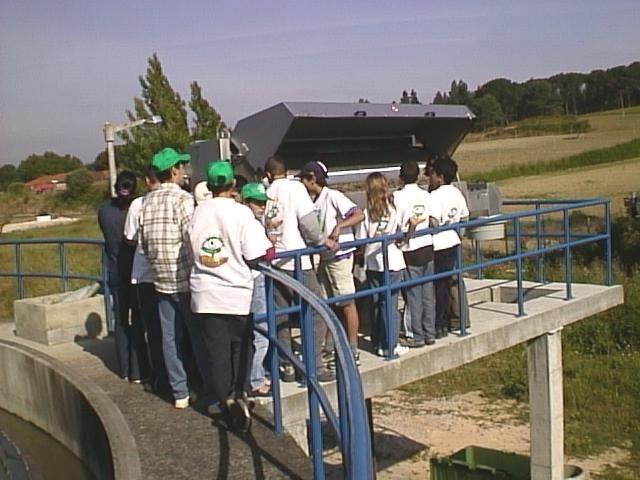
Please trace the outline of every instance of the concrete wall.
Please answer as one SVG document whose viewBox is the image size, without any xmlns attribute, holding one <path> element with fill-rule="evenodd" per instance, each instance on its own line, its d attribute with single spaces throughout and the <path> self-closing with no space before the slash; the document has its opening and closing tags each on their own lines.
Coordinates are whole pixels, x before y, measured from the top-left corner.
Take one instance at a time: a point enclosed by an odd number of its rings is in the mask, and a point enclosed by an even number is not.
<svg viewBox="0 0 640 480">
<path fill-rule="evenodd" d="M 100 338 L 107 335 L 104 297 L 100 295 L 68 302 L 62 300 L 69 296 L 69 292 L 38 297 L 21 299 L 14 302 L 16 334 L 23 338 L 47 345 L 51 345 L 75 341 L 78 338 Z"/>
<path fill-rule="evenodd" d="M 141 478 L 141 469 L 135 441 L 120 411 L 102 390 L 81 378 L 77 377 L 58 361 L 27 347 L 8 341 L 0 340 L 0 408 L 20 417 L 42 429 L 66 447 L 81 460 L 98 479 L 136 480 Z"/>
</svg>

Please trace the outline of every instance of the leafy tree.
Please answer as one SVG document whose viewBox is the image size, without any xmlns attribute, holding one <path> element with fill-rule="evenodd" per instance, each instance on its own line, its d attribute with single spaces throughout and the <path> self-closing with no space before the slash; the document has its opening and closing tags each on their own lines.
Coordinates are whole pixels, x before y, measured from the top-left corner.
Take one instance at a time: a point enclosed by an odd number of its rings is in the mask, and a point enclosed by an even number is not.
<svg viewBox="0 0 640 480">
<path fill-rule="evenodd" d="M 17 171 L 17 175 L 19 179 L 25 182 L 44 175 L 49 175 L 68 172 L 77 168 L 82 167 L 82 161 L 78 158 L 69 154 L 61 156 L 53 152 L 46 152 L 41 155 L 33 154 L 29 156 L 19 164 Z"/>
<path fill-rule="evenodd" d="M 95 171 L 99 171 L 108 170 L 108 157 L 106 149 L 99 152 L 96 156 L 93 163 L 88 164 L 87 167 L 90 170 Z M 125 145 L 114 145 L 114 154 L 118 165 L 123 165 L 128 163 L 127 156 L 127 149 Z"/>
<path fill-rule="evenodd" d="M 474 93 L 474 97 L 477 98 L 487 95 L 492 95 L 498 101 L 505 116 L 507 123 L 517 118 L 517 108 L 520 100 L 521 92 L 519 84 L 505 78 L 498 78 L 490 81 L 479 87 Z"/>
<path fill-rule="evenodd" d="M 15 166 L 11 164 L 7 164 L 0 167 L 0 190 L 5 190 L 8 185 L 17 179 L 17 170 Z"/>
<path fill-rule="evenodd" d="M 83 167 L 84 168 L 79 168 L 71 172 L 67 175 L 65 180 L 67 186 L 63 196 L 68 199 L 77 199 L 83 196 L 89 189 L 93 182 L 93 178 L 89 170 Z"/>
<path fill-rule="evenodd" d="M 360 98 L 359 98 L 357 103 L 362 104 L 367 104 L 371 102 L 366 98 L 362 97 Z"/>
<path fill-rule="evenodd" d="M 24 183 L 22 182 L 11 182 L 7 187 L 7 193 L 14 196 L 23 195 L 25 192 L 24 187 Z"/>
<path fill-rule="evenodd" d="M 226 127 L 219 114 L 208 102 L 202 95 L 202 90 L 199 84 L 195 81 L 191 83 L 191 99 L 188 105 L 195 115 L 194 124 L 192 131 L 192 140 L 207 140 L 216 138 L 219 127 Z"/>
<path fill-rule="evenodd" d="M 444 93 L 444 94 L 439 91 L 438 90 L 432 102 L 434 104 L 447 104 L 448 97 L 446 93 Z"/>
<path fill-rule="evenodd" d="M 467 85 L 463 80 L 459 80 L 457 83 L 454 79 L 451 84 L 451 88 L 448 97 L 448 104 L 461 105 L 469 105 L 472 97 Z"/>
<path fill-rule="evenodd" d="M 191 138 L 189 133 L 185 103 L 177 92 L 173 89 L 164 73 L 157 53 L 148 59 L 147 75 L 138 77 L 142 90 L 142 98 L 134 97 L 134 111 L 127 111 L 127 117 L 131 120 L 144 119 L 149 118 L 153 115 L 160 115 L 164 121 L 160 124 L 150 127 L 141 127 L 132 129 L 119 134 L 126 143 L 126 158 L 118 164 L 140 174 L 149 162 L 153 154 L 164 147 L 171 147 L 184 151 Z"/>
<path fill-rule="evenodd" d="M 134 98 L 134 110 L 126 112 L 129 120 L 146 119 L 153 115 L 160 115 L 164 121 L 160 124 L 150 127 L 140 127 L 118 134 L 126 143 L 117 154 L 118 164 L 121 168 L 126 168 L 141 176 L 154 153 L 165 147 L 171 147 L 184 152 L 190 142 L 196 139 L 215 138 L 219 126 L 224 126 L 219 114 L 203 97 L 201 88 L 196 81 L 191 84 L 191 99 L 188 106 L 194 111 L 194 125 L 192 131 L 189 130 L 186 105 L 180 94 L 173 89 L 163 70 L 157 53 L 148 59 L 146 75 L 138 77 L 142 92 L 141 97 Z"/>
<path fill-rule="evenodd" d="M 506 118 L 499 103 L 496 98 L 489 94 L 487 94 L 478 98 L 474 98 L 471 104 L 471 107 L 477 117 L 475 127 L 478 130 L 483 130 L 494 127 L 506 125 Z"/>
<path fill-rule="evenodd" d="M 409 94 L 406 90 L 403 90 L 402 95 L 400 99 L 400 103 L 403 104 L 420 104 L 416 91 L 412 88 Z"/>
<path fill-rule="evenodd" d="M 400 103 L 403 104 L 409 104 L 410 102 L 410 98 L 408 93 L 406 90 L 402 90 L 402 95 L 400 99 Z"/>
<path fill-rule="evenodd" d="M 522 86 L 522 95 L 518 107 L 518 114 L 519 118 L 523 118 L 557 113 L 560 107 L 560 99 L 549 81 L 542 79 L 531 79 Z"/>
</svg>

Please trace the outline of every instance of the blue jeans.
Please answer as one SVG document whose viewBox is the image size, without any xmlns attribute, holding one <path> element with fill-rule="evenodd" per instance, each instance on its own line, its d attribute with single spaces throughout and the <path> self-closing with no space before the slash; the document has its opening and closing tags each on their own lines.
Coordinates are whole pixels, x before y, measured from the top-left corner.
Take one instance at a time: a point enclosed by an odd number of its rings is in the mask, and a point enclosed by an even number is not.
<svg viewBox="0 0 640 480">
<path fill-rule="evenodd" d="M 254 337 L 253 344 L 255 350 L 251 366 L 250 381 L 250 385 L 252 390 L 258 389 L 263 384 L 265 377 L 264 360 L 268 352 L 269 346 L 269 342 L 268 338 L 254 330 Z M 253 315 L 266 313 L 265 280 L 263 274 L 259 274 L 254 281 L 254 287 L 251 305 L 251 312 Z M 268 329 L 268 323 L 266 319 L 253 323 L 265 331 Z"/>
<path fill-rule="evenodd" d="M 406 288 L 406 295 L 407 305 L 409 309 L 411 322 L 411 329 L 414 339 L 419 342 L 423 342 L 427 340 L 435 339 L 435 298 L 433 282 L 427 282 Z M 405 272 L 405 278 L 409 280 L 433 274 L 434 270 L 434 262 L 430 261 L 423 265 L 417 266 L 407 265 Z"/>
<path fill-rule="evenodd" d="M 371 337 L 374 350 L 380 349 L 389 350 L 390 337 L 394 339 L 394 348 L 397 340 L 399 329 L 399 317 L 397 307 L 399 289 L 391 292 L 391 314 L 395 322 L 395 332 L 391 335 L 387 335 L 389 324 L 386 317 L 386 296 L 384 292 L 373 295 L 374 320 Z M 384 282 L 384 273 L 375 271 L 367 270 L 366 274 L 370 289 L 382 286 Z M 390 283 L 397 283 L 402 280 L 404 271 L 389 271 Z"/>
<path fill-rule="evenodd" d="M 189 293 L 181 293 L 167 294 L 158 292 L 158 308 L 162 333 L 162 348 L 168 379 L 174 398 L 179 399 L 187 397 L 189 393 L 186 370 L 183 361 L 185 334 L 191 316 L 189 298 Z M 200 346 L 193 345 L 194 351 Z M 199 353 L 194 352 L 197 359 Z"/>
</svg>

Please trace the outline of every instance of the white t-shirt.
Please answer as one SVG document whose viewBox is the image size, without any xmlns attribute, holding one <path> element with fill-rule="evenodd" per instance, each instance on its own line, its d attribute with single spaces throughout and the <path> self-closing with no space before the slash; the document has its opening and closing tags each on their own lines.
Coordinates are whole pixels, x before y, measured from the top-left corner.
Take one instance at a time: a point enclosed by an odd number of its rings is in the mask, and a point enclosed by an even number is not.
<svg viewBox="0 0 640 480">
<path fill-rule="evenodd" d="M 365 218 L 360 224 L 356 234 L 357 239 L 362 239 L 379 237 L 400 231 L 399 214 L 392 208 L 389 216 L 378 222 L 370 220 L 368 211 L 364 209 Z M 374 242 L 365 245 L 364 257 L 366 270 L 381 272 L 384 271 L 382 242 Z M 389 243 L 387 251 L 389 270 L 394 271 L 404 270 L 405 266 L 404 258 L 402 252 L 393 241 Z"/>
<path fill-rule="evenodd" d="M 276 179 L 267 190 L 268 199 L 265 212 L 265 225 L 267 232 L 275 241 L 276 252 L 281 252 L 308 248 L 299 229 L 299 219 L 315 211 L 314 205 L 304 185 L 297 181 L 286 179 Z M 275 260 L 274 264 L 283 269 L 293 271 L 295 267 L 293 259 L 283 263 L 279 260 Z M 312 266 L 309 256 L 302 256 L 301 261 L 302 270 L 310 270 Z"/>
<path fill-rule="evenodd" d="M 416 231 L 424 230 L 429 228 L 429 217 L 439 218 L 440 214 L 431 198 L 429 192 L 413 183 L 405 185 L 402 189 L 394 192 L 394 203 L 400 215 L 400 224 L 404 233 L 409 230 L 408 223 L 411 217 L 416 217 L 425 220 L 417 225 Z M 421 236 L 412 238 L 400 248 L 404 251 L 413 251 L 426 246 L 433 245 L 432 234 L 426 234 Z"/>
<path fill-rule="evenodd" d="M 142 220 L 142 209 L 145 197 L 141 196 L 133 200 L 129 207 L 125 221 L 124 228 L 124 235 L 127 240 L 138 242 L 134 256 L 131 277 L 131 284 L 150 283 L 154 283 L 154 275 L 153 270 L 147 258 L 144 254 L 139 238 L 139 233 Z"/>
<path fill-rule="evenodd" d="M 357 208 L 356 204 L 340 191 L 324 187 L 314 202 L 314 204 L 322 230 L 326 237 L 330 235 L 338 223 L 344 219 Z M 353 228 L 347 227 L 340 230 L 338 241 L 340 245 L 354 240 Z M 323 252 L 320 256 L 324 259 L 328 259 L 355 251 L 355 246 L 347 249 L 341 249 L 336 252 Z"/>
<path fill-rule="evenodd" d="M 250 311 L 254 280 L 254 276 L 244 259 L 251 260 L 263 256 L 272 245 L 266 235 L 263 227 L 248 207 L 237 202 L 233 198 L 216 197 L 205 201 L 196 207 L 190 227 L 190 238 L 194 259 L 194 264 L 190 275 L 191 307 L 194 313 L 212 313 L 238 315 L 247 315 Z"/>
<path fill-rule="evenodd" d="M 469 212 L 466 200 L 458 188 L 452 185 L 443 185 L 431 192 L 431 198 L 436 207 L 439 211 L 440 215 L 436 217 L 440 226 L 456 223 L 469 216 Z M 446 249 L 457 245 L 461 243 L 458 233 L 454 230 L 448 230 L 434 235 L 433 242 L 435 251 Z"/>
</svg>

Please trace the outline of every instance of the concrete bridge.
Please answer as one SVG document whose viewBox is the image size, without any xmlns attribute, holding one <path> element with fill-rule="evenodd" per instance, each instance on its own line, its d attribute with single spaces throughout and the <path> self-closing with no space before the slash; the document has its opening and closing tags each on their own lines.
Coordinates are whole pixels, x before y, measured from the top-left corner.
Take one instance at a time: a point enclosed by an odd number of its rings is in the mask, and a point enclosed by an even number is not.
<svg viewBox="0 0 640 480">
<path fill-rule="evenodd" d="M 368 399 L 400 386 L 461 365 L 528 341 L 531 435 L 532 478 L 562 478 L 563 452 L 563 420 L 561 334 L 562 327 L 623 303 L 623 294 L 621 286 L 572 284 L 572 299 L 565 299 L 565 283 L 536 284 L 525 282 L 525 316 L 518 317 L 514 281 L 465 279 L 470 307 L 471 334 L 463 337 L 451 335 L 432 346 L 414 350 L 390 362 L 365 351 L 361 353 L 361 375 L 364 393 Z M 297 384 L 281 384 L 285 435 L 276 437 L 268 426 L 271 404 L 266 402 L 256 410 L 257 420 L 250 436 L 236 436 L 212 422 L 202 409 L 176 410 L 168 403 L 144 391 L 140 386 L 121 381 L 113 372 L 115 368 L 114 347 L 111 339 L 85 340 L 54 346 L 46 346 L 15 337 L 12 323 L 0 324 L 0 340 L 8 340 L 30 347 L 58 360 L 78 377 L 95 383 L 124 416 L 138 451 L 127 453 L 139 458 L 142 478 L 154 479 L 215 478 L 311 478 L 312 472 L 305 451 L 307 447 L 306 426 L 309 411 L 306 389 Z M 336 401 L 335 384 L 328 384 L 325 389 L 330 399 Z M 338 479 L 341 474 L 339 470 L 333 473 Z"/>
</svg>

